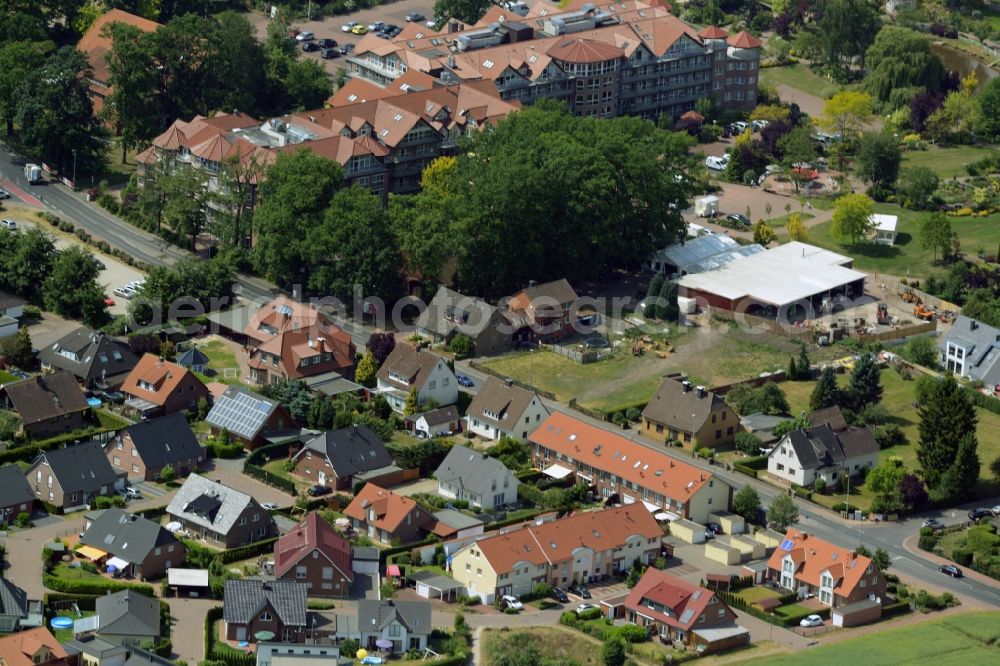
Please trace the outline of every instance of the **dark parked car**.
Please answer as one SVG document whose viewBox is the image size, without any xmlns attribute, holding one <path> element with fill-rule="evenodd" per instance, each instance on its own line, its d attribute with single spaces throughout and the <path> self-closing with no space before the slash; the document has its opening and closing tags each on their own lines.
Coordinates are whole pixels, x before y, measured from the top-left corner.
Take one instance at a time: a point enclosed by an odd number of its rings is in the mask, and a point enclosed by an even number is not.
<svg viewBox="0 0 1000 666">
<path fill-rule="evenodd" d="M 958 567 L 954 565 L 949 564 L 947 565 L 943 565 L 939 567 L 939 571 L 948 575 L 954 578 L 962 578 L 963 574 L 962 570 Z"/>
<path fill-rule="evenodd" d="M 406 22 L 423 22 L 427 19 L 424 15 L 418 12 L 412 12 L 407 14 L 405 18 Z"/>
<path fill-rule="evenodd" d="M 721 525 L 717 523 L 713 522 L 709 522 L 706 526 L 707 530 L 711 532 L 716 535 L 722 534 L 723 532 Z"/>
<path fill-rule="evenodd" d="M 340 53 L 345 56 L 354 50 L 354 44 L 345 44 L 338 49 Z"/>
<path fill-rule="evenodd" d="M 314 52 L 320 50 L 320 46 L 314 42 L 306 42 L 302 44 L 302 50 L 305 52 Z"/>
<path fill-rule="evenodd" d="M 994 515 L 992 510 L 985 508 L 976 508 L 970 511 L 968 514 L 969 519 L 974 522 L 978 522 L 984 518 L 992 518 Z"/>
<path fill-rule="evenodd" d="M 751 221 L 747 216 L 740 213 L 733 213 L 726 216 L 726 221 L 736 228 L 747 228 L 751 225 Z"/>
<path fill-rule="evenodd" d="M 327 38 L 323 38 L 318 41 L 319 47 L 325 49 L 337 47 L 338 45 L 337 41 L 333 39 Z"/>
<path fill-rule="evenodd" d="M 326 495 L 331 492 L 331 488 L 324 485 L 317 485 L 319 484 L 311 486 L 308 490 L 308 495 L 313 497 L 317 497 Z"/>
<path fill-rule="evenodd" d="M 328 49 L 324 49 L 321 53 L 321 58 L 326 59 L 335 59 L 341 57 L 341 53 L 336 49 L 330 48 Z"/>
<path fill-rule="evenodd" d="M 584 599 L 591 599 L 592 595 L 583 585 L 579 584 L 573 584 L 569 589 L 570 593 L 574 594 Z"/>
<path fill-rule="evenodd" d="M 569 599 L 566 593 L 561 588 L 555 587 L 551 591 L 550 595 L 552 598 L 561 603 L 568 603 Z"/>
</svg>

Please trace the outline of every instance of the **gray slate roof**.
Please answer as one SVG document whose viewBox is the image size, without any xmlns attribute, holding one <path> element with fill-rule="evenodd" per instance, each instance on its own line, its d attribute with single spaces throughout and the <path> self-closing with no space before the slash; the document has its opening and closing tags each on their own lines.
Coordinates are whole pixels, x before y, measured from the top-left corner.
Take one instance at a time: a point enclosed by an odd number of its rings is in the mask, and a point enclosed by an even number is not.
<svg viewBox="0 0 1000 666">
<path fill-rule="evenodd" d="M 19 618 L 26 617 L 28 612 L 28 602 L 26 592 L 9 580 L 5 578 L 0 578 L 0 616 L 15 616 Z"/>
<path fill-rule="evenodd" d="M 501 480 L 507 475 L 513 477 L 513 473 L 499 460 L 491 457 L 462 445 L 454 445 L 435 472 L 435 477 L 440 481 L 466 488 L 484 497 L 490 496 L 493 492 L 491 484 L 494 479 Z"/>
<path fill-rule="evenodd" d="M 827 425 L 814 428 L 794 431 L 784 439 L 794 448 L 797 458 L 803 469 L 820 469 L 826 467 L 841 467 L 848 461 L 859 456 L 878 453 L 878 446 L 871 431 L 867 428 L 836 433 Z"/>
<path fill-rule="evenodd" d="M 307 442 L 305 446 L 296 457 L 301 456 L 306 451 L 312 451 L 328 459 L 339 477 L 354 476 L 361 473 L 394 465 L 394 460 L 377 434 L 362 424 L 325 432 Z"/>
<path fill-rule="evenodd" d="M 209 363 L 209 359 L 205 354 L 195 347 L 190 347 L 178 355 L 176 359 L 176 363 L 181 366 L 190 369 L 196 366 L 204 366 Z"/>
<path fill-rule="evenodd" d="M 250 503 L 255 501 L 251 496 L 195 474 L 190 474 L 167 507 L 168 514 L 180 518 L 222 534 L 227 534 L 241 514 Z M 266 511 L 261 510 L 266 520 L 273 520 Z"/>
<path fill-rule="evenodd" d="M 63 647 L 70 653 L 77 652 L 95 657 L 100 660 L 109 659 L 119 655 L 125 656 L 127 649 L 125 646 L 108 641 L 96 635 L 87 635 L 63 643 Z"/>
<path fill-rule="evenodd" d="M 204 449 L 198 442 L 185 417 L 181 412 L 133 424 L 125 429 L 132 441 L 145 465 L 154 468 L 205 455 Z"/>
<path fill-rule="evenodd" d="M 89 407 L 82 390 L 72 374 L 65 371 L 59 371 L 52 374 L 39 376 L 3 385 L 2 389 L 6 394 L 24 424 L 29 425 L 69 414 L 86 411 Z"/>
<path fill-rule="evenodd" d="M 940 339 L 938 346 L 943 356 L 949 342 L 965 350 L 966 359 L 966 372 L 972 380 L 981 380 L 990 387 L 1000 383 L 1000 329 L 998 329 L 960 314 L 948 334 Z"/>
<path fill-rule="evenodd" d="M 0 291 L 0 310 L 11 309 L 17 306 L 25 305 L 26 301 L 18 297 L 3 291 Z"/>
<path fill-rule="evenodd" d="M 113 338 L 102 332 L 80 327 L 47 347 L 39 351 L 38 357 L 41 362 L 52 367 L 69 371 L 80 380 L 87 382 L 105 377 L 109 378 L 129 373 L 139 361 L 127 343 Z"/>
<path fill-rule="evenodd" d="M 0 467 L 0 507 L 10 507 L 24 503 L 32 503 L 36 497 L 18 464 L 9 464 Z"/>
<path fill-rule="evenodd" d="M 99 618 L 98 633 L 148 637 L 155 639 L 160 635 L 160 609 L 158 600 L 140 594 L 132 590 L 125 590 L 100 597 L 96 601 L 96 614 Z"/>
<path fill-rule="evenodd" d="M 113 485 L 118 477 L 112 466 L 108 461 L 100 444 L 94 440 L 83 443 L 40 453 L 37 460 L 45 460 L 65 493 L 84 491 L 91 492 L 103 485 Z"/>
<path fill-rule="evenodd" d="M 683 432 L 691 432 L 692 424 L 697 429 L 701 428 L 715 406 L 723 406 L 728 409 L 721 397 L 707 390 L 699 398 L 697 387 L 690 386 L 685 391 L 683 382 L 672 378 L 665 378 L 652 398 L 642 412 L 642 417 Z"/>
<path fill-rule="evenodd" d="M 206 418 L 207 422 L 214 427 L 226 430 L 247 440 L 253 440 L 259 435 L 271 416 L 280 407 L 279 403 L 241 387 L 231 386 L 216 401 Z"/>
<path fill-rule="evenodd" d="M 176 666 L 176 664 L 168 659 L 156 655 L 147 651 L 138 649 L 133 647 L 131 650 L 131 655 L 123 666 Z"/>
<path fill-rule="evenodd" d="M 496 307 L 480 299 L 462 294 L 440 284 L 437 292 L 418 321 L 418 326 L 446 339 L 456 330 L 475 339 L 486 328 L 496 312 Z"/>
<path fill-rule="evenodd" d="M 80 539 L 82 543 L 102 550 L 133 564 L 141 564 L 155 547 L 177 542 L 176 538 L 158 523 L 113 507 L 105 511 L 96 518 Z"/>
<path fill-rule="evenodd" d="M 836 432 L 848 429 L 848 424 L 839 406 L 835 405 L 830 407 L 814 411 L 808 414 L 807 417 L 811 425 L 815 427 L 817 426 L 828 425 Z"/>
<path fill-rule="evenodd" d="M 409 633 L 424 634 L 429 634 L 431 630 L 431 603 L 427 601 L 407 601 L 362 599 L 358 603 L 358 620 L 360 632 L 378 632 L 385 628 L 395 619 L 406 627 Z"/>
<path fill-rule="evenodd" d="M 540 399 L 534 392 L 496 377 L 489 376 L 471 402 L 466 412 L 469 417 L 485 421 L 504 430 L 509 430 L 517 424 L 533 399 Z"/>
<path fill-rule="evenodd" d="M 444 406 L 436 409 L 418 414 L 411 415 L 406 417 L 407 422 L 414 423 L 421 418 L 425 420 L 428 426 L 435 426 L 458 421 L 460 416 L 455 405 Z"/>
<path fill-rule="evenodd" d="M 294 626 L 305 626 L 307 618 L 307 585 L 294 581 L 281 580 L 269 581 L 246 579 L 226 581 L 224 595 L 224 621 L 239 624 L 246 624 L 269 604 L 283 624 Z"/>
</svg>

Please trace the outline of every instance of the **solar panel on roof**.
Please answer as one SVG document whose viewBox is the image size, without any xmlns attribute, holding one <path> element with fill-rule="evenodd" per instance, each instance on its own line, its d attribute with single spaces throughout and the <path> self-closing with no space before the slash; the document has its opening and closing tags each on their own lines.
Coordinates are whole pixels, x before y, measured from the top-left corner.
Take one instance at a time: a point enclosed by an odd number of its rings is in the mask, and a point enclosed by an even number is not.
<svg viewBox="0 0 1000 666">
<path fill-rule="evenodd" d="M 290 306 L 282 304 L 277 307 L 276 310 L 279 314 L 290 316 L 294 313 Z"/>
<path fill-rule="evenodd" d="M 785 539 L 781 544 L 780 549 L 787 551 L 791 551 L 794 547 L 794 541 Z"/>
</svg>

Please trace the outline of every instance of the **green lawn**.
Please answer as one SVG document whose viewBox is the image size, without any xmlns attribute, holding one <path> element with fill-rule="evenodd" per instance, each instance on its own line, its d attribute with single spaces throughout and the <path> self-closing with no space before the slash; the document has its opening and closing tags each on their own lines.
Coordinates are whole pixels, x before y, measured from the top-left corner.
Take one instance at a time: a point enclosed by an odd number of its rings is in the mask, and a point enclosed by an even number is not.
<svg viewBox="0 0 1000 666">
<path fill-rule="evenodd" d="M 806 64 L 793 64 L 785 66 L 764 68 L 760 70 L 760 82 L 774 86 L 783 84 L 812 95 L 825 99 L 829 97 L 843 89 L 849 89 L 853 86 L 844 86 L 814 74 Z"/>
<path fill-rule="evenodd" d="M 776 590 L 761 586 L 752 586 L 738 591 L 735 594 L 749 603 L 755 603 L 767 599 L 782 597 L 781 593 Z"/>
<path fill-rule="evenodd" d="M 205 374 L 217 381 L 237 381 L 240 375 L 239 365 L 236 355 L 227 343 L 220 340 L 213 340 L 208 342 L 197 345 L 198 350 L 204 353 L 209 359 Z M 229 370 L 228 377 L 225 370 Z M 236 373 L 234 377 L 233 370 Z"/>
<path fill-rule="evenodd" d="M 66 629 L 54 629 L 49 627 L 57 641 L 61 643 L 74 639 L 74 631 L 72 626 Z M 95 611 L 81 611 L 79 616 L 73 611 L 68 609 L 59 613 L 59 615 L 70 617 L 75 620 L 89 617 L 95 615 Z"/>
<path fill-rule="evenodd" d="M 127 426 L 129 422 L 105 409 L 96 409 L 94 412 L 101 427 L 108 430 L 118 430 Z"/>
<path fill-rule="evenodd" d="M 308 482 L 300 478 L 294 476 L 289 472 L 284 469 L 284 465 L 287 459 L 279 458 L 270 461 L 263 465 L 263 469 L 279 477 L 287 480 L 299 485 L 307 485 Z"/>
<path fill-rule="evenodd" d="M 917 469 L 919 465 L 916 458 L 919 420 L 916 409 L 913 405 L 915 381 L 904 381 L 894 369 L 882 370 L 881 377 L 884 392 L 882 405 L 891 416 L 891 420 L 899 425 L 907 439 L 907 444 L 882 450 L 879 459 L 897 455 L 909 469 Z M 981 468 L 981 482 L 993 483 L 988 461 L 993 461 L 1000 453 L 1000 415 L 977 407 L 978 425 L 977 432 L 979 445 L 978 450 L 979 457 L 984 463 Z M 809 397 L 815 382 L 784 382 L 780 385 L 787 397 L 793 414 L 809 410 Z M 860 488 L 851 487 L 851 502 L 865 507 L 871 499 Z M 830 504 L 844 500 L 843 496 L 836 497 L 828 496 L 813 496 Z M 842 385 L 846 385 L 849 374 L 837 375 Z"/>
<path fill-rule="evenodd" d="M 79 580 L 100 578 L 99 574 L 92 573 L 85 570 L 80 566 L 70 567 L 68 563 L 61 562 L 56 564 L 52 571 L 53 575 L 66 580 Z"/>
<path fill-rule="evenodd" d="M 787 225 L 792 215 L 798 214 L 803 222 L 813 218 L 813 214 L 802 212 L 797 212 L 794 210 L 795 206 L 793 206 L 793 212 L 787 214 L 783 214 L 777 217 L 771 218 L 766 221 L 768 225 L 774 228 L 782 228 Z"/>
<path fill-rule="evenodd" d="M 0 370 L 0 384 L 4 384 L 11 383 L 18 381 L 18 378 L 6 371 Z"/>
<path fill-rule="evenodd" d="M 857 246 L 842 245 L 831 233 L 832 222 L 827 222 L 809 229 L 809 243 L 854 257 L 854 267 L 860 270 L 904 276 L 909 272 L 912 276 L 925 277 L 933 273 L 942 273 L 946 268 L 935 264 L 932 252 L 921 245 L 919 237 L 919 227 L 922 220 L 931 213 L 913 211 L 889 204 L 875 204 L 875 212 L 899 216 L 897 243 L 892 246 L 864 243 Z M 974 255 L 981 245 L 989 253 L 994 253 L 1000 241 L 1000 212 L 984 217 L 950 217 L 952 228 L 957 234 L 963 251 Z"/>
<path fill-rule="evenodd" d="M 748 663 L 770 666 L 799 666 L 805 661 L 812 666 L 841 666 L 845 664 L 905 664 L 913 666 L 926 665 L 941 666 L 997 663 L 1000 658 L 1000 647 L 996 644 L 1000 638 L 1000 612 L 975 612 L 957 614 L 938 619 L 872 633 L 826 645 L 809 648 L 807 660 L 799 653 L 756 660 Z"/>
<path fill-rule="evenodd" d="M 990 147 L 970 146 L 939 147 L 933 146 L 925 151 L 909 151 L 904 153 L 903 157 L 902 168 L 921 166 L 930 168 L 938 174 L 942 179 L 954 176 L 967 176 L 965 166 L 970 163 L 975 162 L 989 155 L 994 149 Z"/>
</svg>

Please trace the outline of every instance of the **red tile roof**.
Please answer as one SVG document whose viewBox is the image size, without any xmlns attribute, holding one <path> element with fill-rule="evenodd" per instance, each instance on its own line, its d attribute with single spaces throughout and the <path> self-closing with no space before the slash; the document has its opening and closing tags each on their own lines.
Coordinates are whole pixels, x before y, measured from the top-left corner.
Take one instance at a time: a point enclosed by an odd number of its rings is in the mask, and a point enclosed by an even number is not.
<svg viewBox="0 0 1000 666">
<path fill-rule="evenodd" d="M 760 48 L 763 43 L 745 30 L 730 37 L 727 41 L 728 44 L 736 48 L 747 49 Z"/>
<path fill-rule="evenodd" d="M 274 550 L 275 566 L 275 576 L 280 578 L 291 569 L 304 557 L 317 550 L 325 556 L 347 580 L 354 581 L 351 562 L 351 545 L 324 520 L 315 511 L 310 513 L 298 525 L 276 541 Z"/>
<path fill-rule="evenodd" d="M 625 56 L 624 50 L 616 46 L 587 39 L 575 38 L 570 38 L 558 42 L 546 52 L 552 58 L 560 61 L 583 64 L 588 63 L 594 63 L 615 60 Z"/>
<path fill-rule="evenodd" d="M 698 36 L 704 39 L 724 39 L 729 35 L 725 30 L 718 26 L 709 26 L 698 32 Z"/>
<path fill-rule="evenodd" d="M 171 395 L 190 373 L 186 368 L 161 359 L 155 355 L 147 353 L 139 361 L 122 384 L 121 390 L 125 393 L 148 401 L 157 405 L 163 406 Z M 139 386 L 140 381 L 152 385 L 152 390 Z"/>
<path fill-rule="evenodd" d="M 46 627 L 40 627 L 0 637 L 0 662 L 6 666 L 36 666 L 40 664 L 44 666 L 62 665 L 66 663 L 67 652 Z"/>
<path fill-rule="evenodd" d="M 638 503 L 597 511 L 581 513 L 565 518 L 537 525 L 531 525 L 503 534 L 480 540 L 469 546 L 480 550 L 497 574 L 510 572 L 518 562 L 529 562 L 537 565 L 566 561 L 574 557 L 575 550 L 582 547 L 589 548 L 596 552 L 604 552 L 621 546 L 636 536 L 646 539 L 663 537 L 663 530 L 644 505 Z"/>
<path fill-rule="evenodd" d="M 412 499 L 391 492 L 372 483 L 367 483 L 344 511 L 345 516 L 374 526 L 391 534 L 397 530 L 410 514 L 417 525 L 425 524 L 430 529 L 434 519 Z M 375 521 L 369 520 L 369 513 L 372 509 L 375 513 Z"/>
<path fill-rule="evenodd" d="M 112 47 L 112 37 L 104 34 L 105 26 L 115 23 L 124 23 L 135 27 L 144 32 L 155 32 L 161 25 L 155 22 L 132 14 L 119 9 L 112 9 L 96 19 L 84 34 L 78 43 L 77 48 L 85 54 L 97 80 L 107 82 L 109 75 L 106 56 Z"/>
<path fill-rule="evenodd" d="M 697 623 L 700 616 L 713 599 L 714 594 L 711 590 L 690 583 L 661 570 L 649 567 L 627 596 L 624 605 L 630 610 L 636 611 L 665 625 L 687 630 Z M 671 610 L 669 614 L 649 607 L 643 600 L 649 600 Z"/>
<path fill-rule="evenodd" d="M 838 546 L 796 529 L 789 529 L 786 534 L 785 542 L 775 550 L 768 562 L 768 568 L 781 572 L 782 562 L 786 555 L 790 556 L 795 565 L 794 578 L 818 588 L 823 571 L 829 571 L 834 580 L 834 594 L 849 596 L 872 565 L 872 560 L 865 556 L 856 554 L 848 548 Z M 786 550 L 785 545 L 791 545 Z"/>
</svg>

